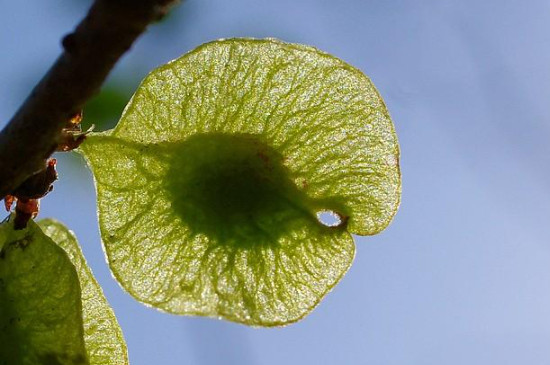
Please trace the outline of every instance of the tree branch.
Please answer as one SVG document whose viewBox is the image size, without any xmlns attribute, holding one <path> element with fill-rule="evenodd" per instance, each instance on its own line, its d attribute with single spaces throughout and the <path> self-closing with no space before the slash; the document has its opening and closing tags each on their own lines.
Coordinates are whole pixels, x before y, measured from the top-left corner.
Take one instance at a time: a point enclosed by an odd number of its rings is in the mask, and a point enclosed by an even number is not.
<svg viewBox="0 0 550 365">
<path fill-rule="evenodd" d="M 4 129 L 0 134 L 0 199 L 15 189 L 27 178 L 46 166 L 46 161 L 54 151 L 59 141 L 62 130 L 70 118 L 79 111 L 88 99 L 98 92 L 108 74 L 118 60 L 131 46 L 134 41 L 146 28 L 152 22 L 159 20 L 179 0 L 96 0 L 86 16 L 72 33 L 63 38 L 64 51 L 41 81 L 37 85 Z"/>
</svg>

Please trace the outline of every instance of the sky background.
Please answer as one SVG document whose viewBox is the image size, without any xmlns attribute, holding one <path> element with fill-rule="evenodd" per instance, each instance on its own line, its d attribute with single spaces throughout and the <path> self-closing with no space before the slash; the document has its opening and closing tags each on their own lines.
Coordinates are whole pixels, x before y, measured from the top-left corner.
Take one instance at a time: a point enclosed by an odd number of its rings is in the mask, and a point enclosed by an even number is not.
<svg viewBox="0 0 550 365">
<path fill-rule="evenodd" d="M 95 195 L 91 176 L 77 155 L 58 156 L 60 178 L 53 191 L 42 203 L 41 217 L 56 217 L 76 232 L 88 261 L 116 312 L 126 338 L 132 365 L 281 364 L 463 365 L 508 364 L 546 365 L 550 363 L 550 105 L 550 3 L 546 0 L 431 0 L 421 1 L 387 0 L 324 1 L 320 0 L 188 0 L 161 24 L 152 27 L 114 69 L 107 85 L 131 94 L 141 79 L 153 68 L 175 58 L 209 40 L 233 37 L 275 37 L 286 41 L 313 45 L 342 59 L 365 72 L 378 87 L 392 115 L 400 141 L 403 182 L 402 205 L 393 223 L 380 236 L 357 238 L 357 256 L 349 273 L 312 313 L 301 322 L 279 329 L 256 329 L 217 320 L 168 315 L 138 304 L 111 278 L 100 243 L 95 208 Z M 0 0 L 0 125 L 6 123 L 61 51 L 60 39 L 76 25 L 91 2 L 68 0 L 12 1 Z"/>
</svg>

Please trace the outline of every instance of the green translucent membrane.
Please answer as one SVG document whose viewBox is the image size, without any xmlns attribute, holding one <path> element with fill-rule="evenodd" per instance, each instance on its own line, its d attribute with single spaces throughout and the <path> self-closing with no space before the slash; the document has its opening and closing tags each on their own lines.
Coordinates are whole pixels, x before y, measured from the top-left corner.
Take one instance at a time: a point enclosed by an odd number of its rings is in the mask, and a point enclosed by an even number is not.
<svg viewBox="0 0 550 365">
<path fill-rule="evenodd" d="M 77 240 L 73 233 L 66 228 L 63 224 L 52 219 L 45 219 L 38 222 L 38 225 L 46 235 L 65 251 L 76 269 L 80 283 L 84 332 L 84 339 L 88 357 L 91 365 L 122 365 L 129 364 L 128 360 L 126 344 L 120 327 L 113 311 L 106 299 L 101 288 L 92 273 L 83 255 Z"/>
<path fill-rule="evenodd" d="M 12 222 L 1 223 L 0 231 L 0 365 L 69 364 L 89 364 L 87 357 L 83 335 L 82 308 L 80 297 L 81 293 L 77 272 L 64 250 L 47 237 L 34 222 L 30 221 L 26 229 L 15 231 Z"/>
<path fill-rule="evenodd" d="M 219 317 L 251 325 L 273 326 L 293 322 L 307 314 L 347 271 L 354 257 L 354 245 L 350 233 L 375 234 L 387 226 L 395 213 L 400 199 L 399 149 L 392 124 L 383 102 L 371 82 L 362 73 L 341 61 L 314 48 L 268 40 L 235 39 L 210 43 L 152 72 L 136 92 L 115 129 L 107 133 L 93 135 L 80 147 L 93 171 L 97 187 L 100 228 L 111 269 L 124 288 L 139 300 L 172 313 Z M 323 211 L 334 212 L 340 220 L 334 228 L 319 223 L 317 214 Z"/>
<path fill-rule="evenodd" d="M 31 220 L 26 229 L 14 231 L 12 221 L 5 222 L 0 225 L 0 329 L 0 365 L 32 364 L 62 364 L 121 365 L 128 364 L 126 345 L 115 316 L 86 262 L 74 235 L 63 224 L 47 218 L 36 224 Z"/>
</svg>

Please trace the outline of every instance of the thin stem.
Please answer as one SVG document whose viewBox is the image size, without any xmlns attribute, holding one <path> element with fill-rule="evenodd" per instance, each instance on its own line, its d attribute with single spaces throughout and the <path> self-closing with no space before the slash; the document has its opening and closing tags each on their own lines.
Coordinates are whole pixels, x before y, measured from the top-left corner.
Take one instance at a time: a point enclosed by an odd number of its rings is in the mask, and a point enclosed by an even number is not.
<svg viewBox="0 0 550 365">
<path fill-rule="evenodd" d="M 120 57 L 127 51 L 138 36 L 145 31 L 148 24 L 161 19 L 178 0 L 96 0 L 86 16 L 72 33 L 64 37 L 63 42 L 64 51 L 44 77 L 32 91 L 23 104 L 0 134 L 0 199 L 18 187 L 26 178 L 45 167 L 47 158 L 53 153 L 60 139 L 61 131 L 72 116 L 79 111 L 88 99 L 98 92 L 108 74 Z"/>
</svg>

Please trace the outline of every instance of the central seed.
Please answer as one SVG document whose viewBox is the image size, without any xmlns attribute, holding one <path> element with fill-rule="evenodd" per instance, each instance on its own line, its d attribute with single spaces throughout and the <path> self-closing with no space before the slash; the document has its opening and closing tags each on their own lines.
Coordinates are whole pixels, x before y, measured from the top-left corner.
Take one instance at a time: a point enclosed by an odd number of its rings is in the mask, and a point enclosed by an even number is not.
<svg viewBox="0 0 550 365">
<path fill-rule="evenodd" d="M 201 134 L 192 137 L 177 145 L 176 157 L 171 162 L 167 189 L 172 198 L 172 205 L 177 213 L 195 233 L 202 233 L 220 242 L 255 241 L 272 240 L 297 218 L 306 215 L 306 211 L 298 208 L 306 198 L 298 190 L 292 181 L 288 170 L 283 164 L 283 159 L 275 150 L 252 135 Z"/>
</svg>

